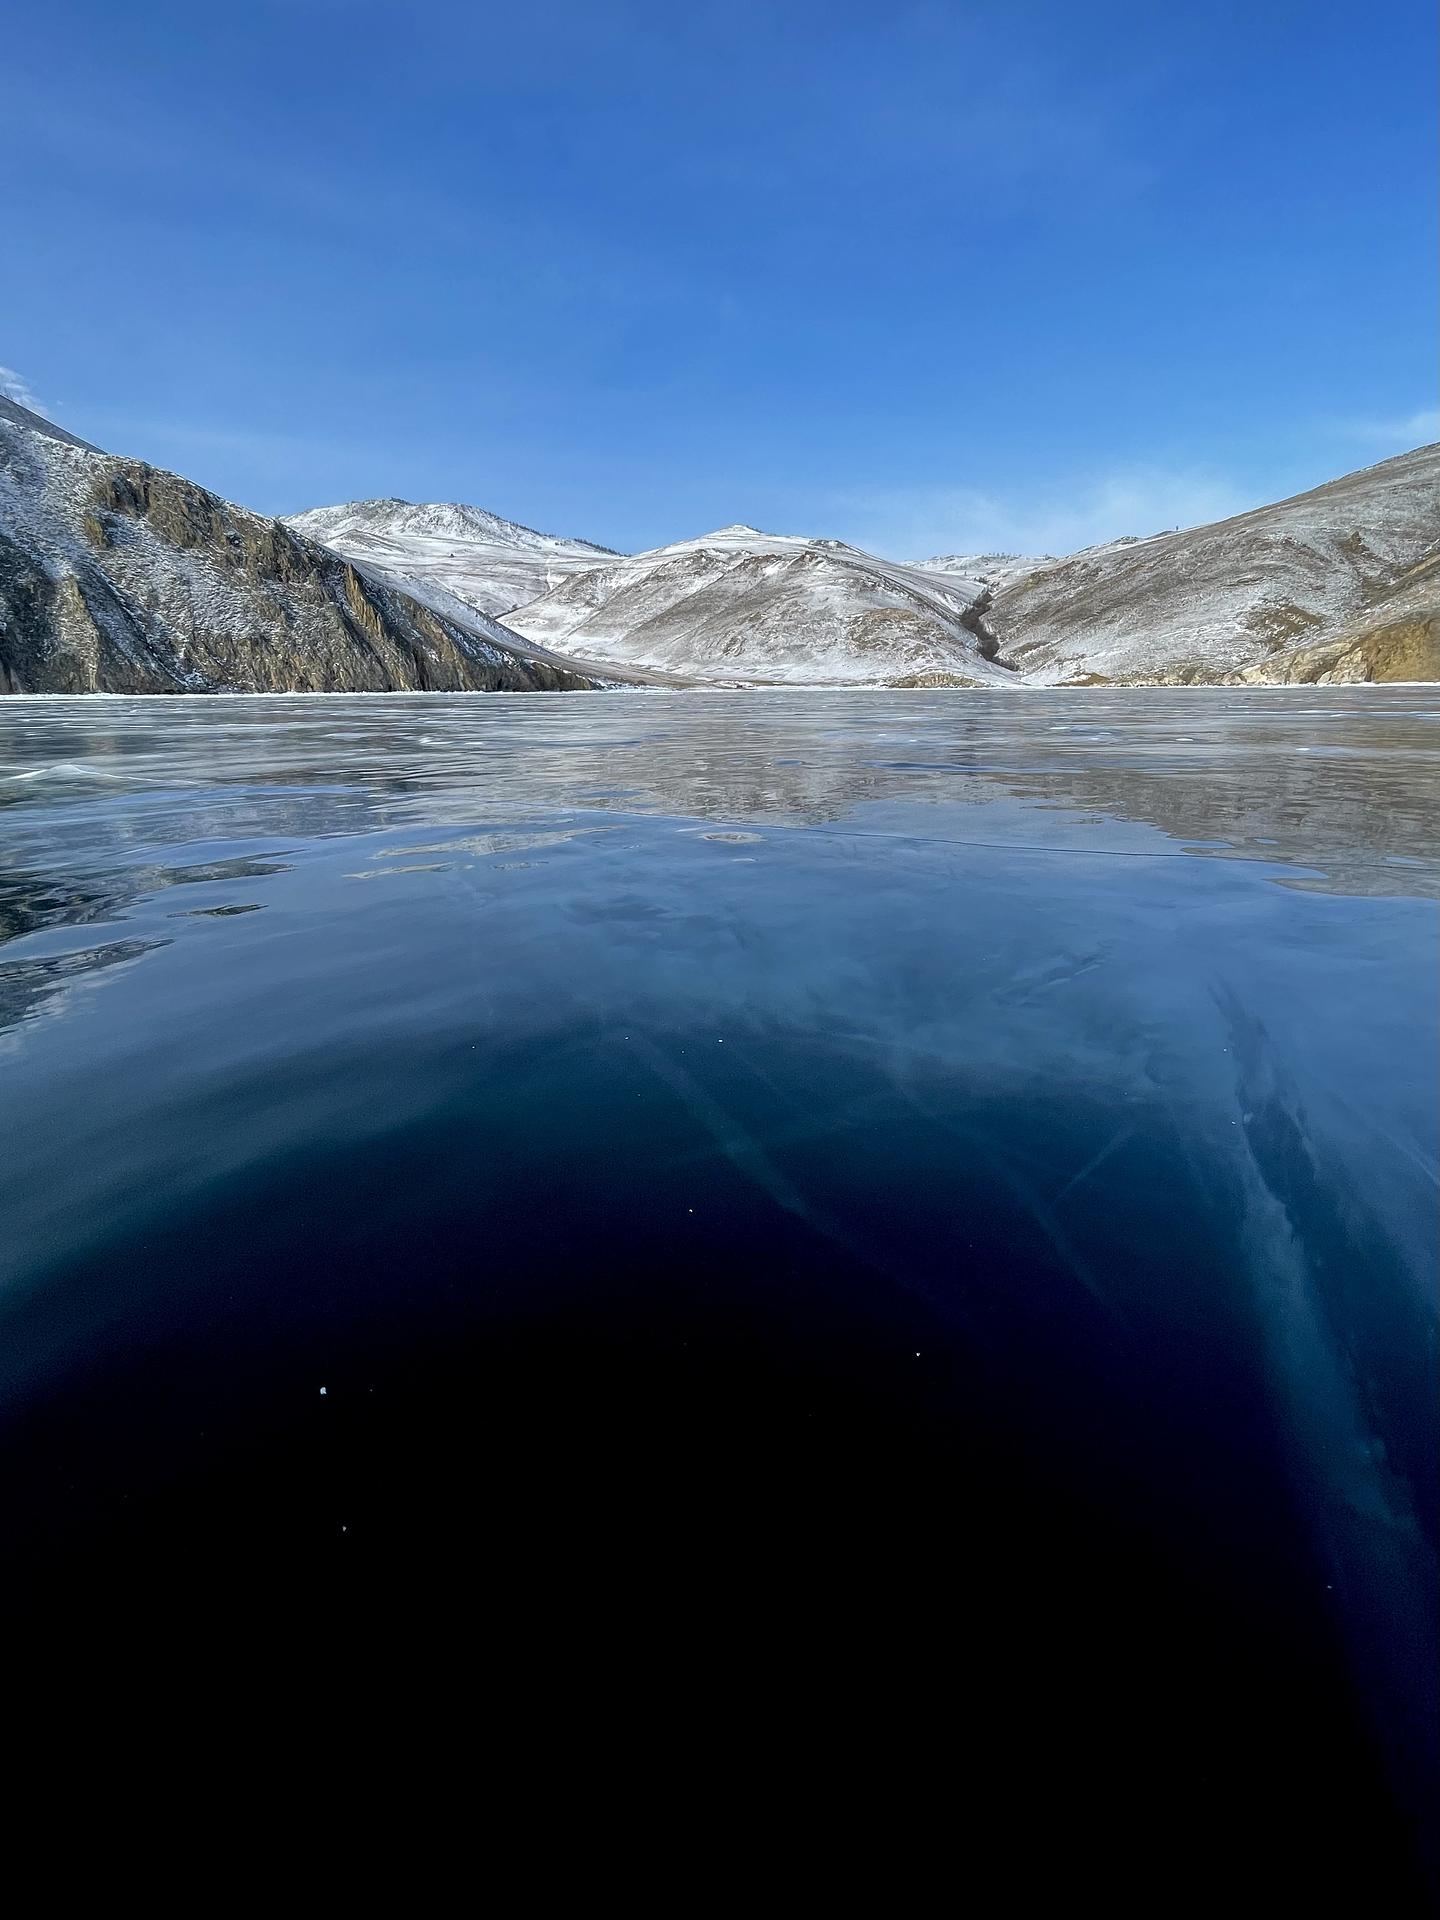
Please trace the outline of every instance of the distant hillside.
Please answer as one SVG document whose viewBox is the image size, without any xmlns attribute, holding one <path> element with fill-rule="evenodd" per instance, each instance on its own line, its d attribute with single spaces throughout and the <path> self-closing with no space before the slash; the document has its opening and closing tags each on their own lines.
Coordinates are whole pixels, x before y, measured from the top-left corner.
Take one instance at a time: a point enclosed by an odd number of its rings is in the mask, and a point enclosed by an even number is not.
<svg viewBox="0 0 1440 1920">
<path fill-rule="evenodd" d="M 772 684 L 970 686 L 1013 684 L 1014 676 L 991 659 L 992 645 L 966 623 L 981 584 L 881 560 L 836 541 L 769 535 L 741 525 L 578 572 L 509 619 L 517 633 L 589 660 L 665 670 L 699 682 Z"/>
<path fill-rule="evenodd" d="M 1269 677 L 1304 669 L 1303 654 L 1361 622 L 1440 548 L 1440 446 L 1429 446 L 1353 474 L 1291 499 L 1214 524 L 1075 554 L 1000 584 L 982 617 L 1005 657 L 1031 682 L 1217 682 L 1270 661 Z M 1376 654 L 1376 672 L 1353 677 L 1393 677 Z"/>
</svg>

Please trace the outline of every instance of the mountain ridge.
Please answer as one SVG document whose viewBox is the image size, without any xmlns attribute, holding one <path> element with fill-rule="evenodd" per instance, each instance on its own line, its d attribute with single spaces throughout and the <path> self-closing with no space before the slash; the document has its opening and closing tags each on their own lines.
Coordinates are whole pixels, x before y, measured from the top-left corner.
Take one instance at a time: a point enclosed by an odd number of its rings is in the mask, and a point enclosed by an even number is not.
<svg viewBox="0 0 1440 1920">
<path fill-rule="evenodd" d="M 632 556 L 535 529 L 467 503 L 371 498 L 270 520 L 148 463 L 109 454 L 11 399 L 0 398 L 0 690 L 17 691 L 596 687 L 606 685 L 960 686 L 1345 683 L 1376 678 L 1440 678 L 1440 444 L 1421 447 L 1283 500 L 1200 527 L 1115 539 L 1060 558 L 997 553 L 935 555 L 923 563 L 890 561 L 829 537 L 766 533 L 738 522 Z"/>
<path fill-rule="evenodd" d="M 1200 527 L 1118 537 L 1063 556 L 992 553 L 935 555 L 923 562 L 891 562 L 827 537 L 769 533 L 739 522 L 634 555 L 615 555 L 570 542 L 565 566 L 532 598 L 504 609 L 513 631 L 590 663 L 725 684 L 1118 684 L 1259 683 L 1288 672 L 1387 673 L 1400 655 L 1394 646 L 1347 646 L 1317 662 L 1304 647 L 1329 644 L 1408 569 L 1440 551 L 1440 447 L 1429 446 L 1372 465 L 1297 495 Z M 413 591 L 435 599 L 437 574 L 406 572 L 406 556 L 375 543 L 363 550 Z M 1427 656 L 1418 642 L 1400 650 L 1413 662 Z"/>
<path fill-rule="evenodd" d="M 388 533 L 446 537 L 474 537 L 497 543 L 538 550 L 578 548 L 607 556 L 615 551 L 593 542 L 548 534 L 466 502 L 418 503 L 394 496 L 336 504 L 285 516 L 286 524 L 322 537 L 350 526 L 367 527 Z"/>
<path fill-rule="evenodd" d="M 438 610 L 453 613 L 458 607 L 495 619 L 539 596 L 571 573 L 617 556 L 595 543 L 548 534 L 465 502 L 414 503 L 394 497 L 310 509 L 287 517 L 284 524 L 377 571 Z"/>
<path fill-rule="evenodd" d="M 104 452 L 11 400 L 0 403 L 0 689 L 10 693 L 259 691 L 536 690 L 592 688 L 608 680 L 553 657 L 482 617 L 450 618 L 325 546 L 162 469 Z"/>
</svg>

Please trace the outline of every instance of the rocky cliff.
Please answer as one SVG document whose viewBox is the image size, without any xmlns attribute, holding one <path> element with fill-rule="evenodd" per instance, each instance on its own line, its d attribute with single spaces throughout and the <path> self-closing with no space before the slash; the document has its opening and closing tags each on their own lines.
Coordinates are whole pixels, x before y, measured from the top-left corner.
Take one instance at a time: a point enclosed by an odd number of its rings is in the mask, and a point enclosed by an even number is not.
<svg viewBox="0 0 1440 1920">
<path fill-rule="evenodd" d="M 527 644 L 484 616 L 439 612 L 303 534 L 240 508 L 172 473 L 103 453 L 13 402 L 0 399 L 0 691 L 11 693 L 569 689 L 602 685 L 603 678 Z"/>
<path fill-rule="evenodd" d="M 1440 680 L 1440 558 L 1439 554 L 1403 575 L 1397 585 L 1326 639 L 1283 649 L 1228 677 L 1227 684 L 1270 685 L 1293 684 L 1346 684 L 1376 682 L 1423 682 Z"/>
</svg>

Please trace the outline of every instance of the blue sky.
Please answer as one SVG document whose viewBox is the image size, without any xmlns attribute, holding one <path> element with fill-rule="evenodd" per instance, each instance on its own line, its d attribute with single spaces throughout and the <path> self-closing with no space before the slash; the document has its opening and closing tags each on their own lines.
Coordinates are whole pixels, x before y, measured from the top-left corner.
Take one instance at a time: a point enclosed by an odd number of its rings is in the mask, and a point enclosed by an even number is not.
<svg viewBox="0 0 1440 1920">
<path fill-rule="evenodd" d="M 1154 0 L 1011 0 L 990 4 L 770 0 L 528 0 L 524 7 L 431 0 L 252 0 L 214 8 L 159 0 L 49 0 L 11 13 L 0 134 L 5 273 L 0 356 L 57 419 L 104 445 L 175 468 L 268 513 L 366 495 L 469 499 L 531 524 L 636 549 L 740 519 L 774 530 L 829 533 L 898 556 L 999 546 L 1054 550 L 1235 511 L 1435 437 L 1434 10 L 1423 0 L 1254 0 L 1167 7 Z"/>
</svg>

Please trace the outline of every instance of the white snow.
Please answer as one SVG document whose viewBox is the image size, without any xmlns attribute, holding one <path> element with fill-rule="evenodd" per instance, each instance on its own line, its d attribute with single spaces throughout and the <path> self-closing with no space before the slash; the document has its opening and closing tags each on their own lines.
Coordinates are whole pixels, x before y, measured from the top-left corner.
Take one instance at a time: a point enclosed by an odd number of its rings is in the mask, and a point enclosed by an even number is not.
<svg viewBox="0 0 1440 1920">
<path fill-rule="evenodd" d="M 312 509 L 289 517 L 286 524 L 384 575 L 399 586 L 443 611 L 459 606 L 496 617 L 539 596 L 571 574 L 613 558 L 607 549 L 586 542 L 545 534 L 463 502 L 417 504 L 397 499 L 380 499 Z"/>
<path fill-rule="evenodd" d="M 634 556 L 620 557 L 573 575 L 536 601 L 509 614 L 507 624 L 528 638 L 583 659 L 647 667 L 706 682 L 829 685 L 885 684 L 933 674 L 978 685 L 1009 684 L 1014 677 L 985 658 L 978 639 L 962 619 L 983 591 L 983 583 L 886 561 L 836 541 L 767 533 L 734 525 Z"/>
</svg>

